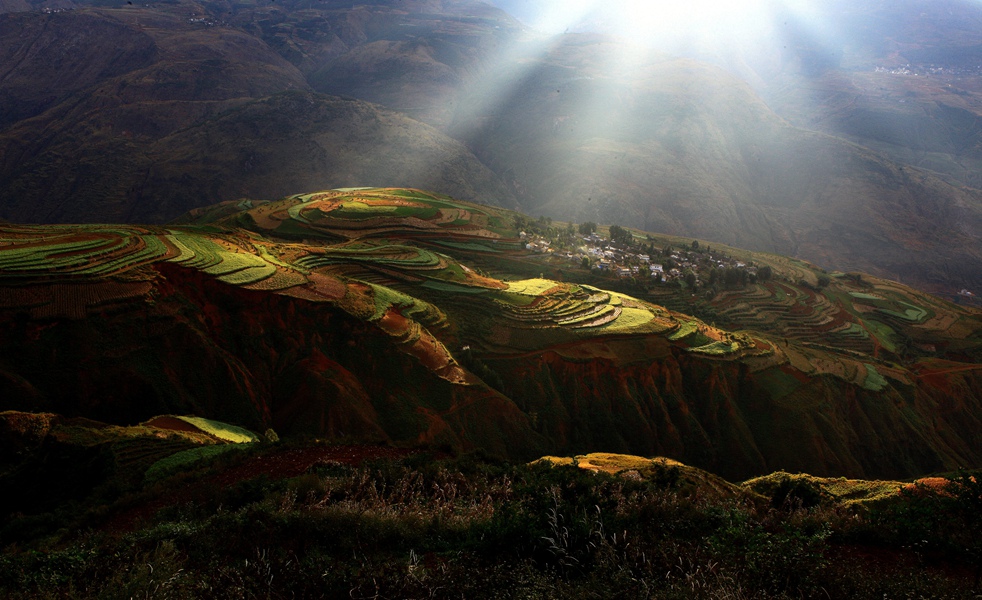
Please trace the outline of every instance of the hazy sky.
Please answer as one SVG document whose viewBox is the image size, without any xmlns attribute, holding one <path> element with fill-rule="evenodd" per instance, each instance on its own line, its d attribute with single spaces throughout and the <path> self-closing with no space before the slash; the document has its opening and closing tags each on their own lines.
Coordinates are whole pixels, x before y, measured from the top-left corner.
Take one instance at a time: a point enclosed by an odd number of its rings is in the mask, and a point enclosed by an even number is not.
<svg viewBox="0 0 982 600">
<path fill-rule="evenodd" d="M 741 22 L 763 16 L 765 0 L 518 0 L 491 0 L 495 4 L 532 27 L 548 33 L 560 33 L 568 29 L 573 30 L 591 29 L 597 27 L 618 27 L 629 33 L 633 31 L 640 34 L 653 30 L 690 29 L 724 21 L 732 26 L 734 21 Z"/>
<path fill-rule="evenodd" d="M 614 34 L 646 45 L 669 49 L 680 44 L 705 47 L 742 40 L 760 39 L 768 35 L 776 7 L 802 6 L 808 3 L 797 0 L 490 0 L 495 4 L 535 29 L 550 34 L 591 31 Z"/>
<path fill-rule="evenodd" d="M 534 28 L 551 33 L 563 31 L 568 24 L 568 13 L 583 14 L 594 4 L 594 0 L 492 0 L 492 3 Z"/>
</svg>

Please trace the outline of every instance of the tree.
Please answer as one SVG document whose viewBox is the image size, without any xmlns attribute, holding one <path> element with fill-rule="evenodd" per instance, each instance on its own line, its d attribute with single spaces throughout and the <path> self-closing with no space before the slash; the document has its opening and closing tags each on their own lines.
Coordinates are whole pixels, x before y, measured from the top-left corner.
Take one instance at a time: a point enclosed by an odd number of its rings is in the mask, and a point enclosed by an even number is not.
<svg viewBox="0 0 982 600">
<path fill-rule="evenodd" d="M 632 234 L 624 228 L 617 225 L 611 225 L 609 229 L 610 233 L 610 237 L 612 241 L 619 242 L 627 245 L 631 245 L 634 239 Z"/>
<path fill-rule="evenodd" d="M 697 277 L 694 271 L 687 269 L 685 273 L 684 278 L 686 285 L 694 292 L 696 288 Z"/>
<path fill-rule="evenodd" d="M 771 279 L 773 274 L 770 266 L 765 265 L 758 270 L 758 279 L 761 281 L 767 281 Z"/>
<path fill-rule="evenodd" d="M 580 234 L 585 235 L 589 235 L 597 231 L 597 223 L 588 221 L 580 224 L 579 229 Z"/>
<path fill-rule="evenodd" d="M 691 247 L 694 250 L 698 250 L 700 246 L 698 240 L 693 240 Z"/>
</svg>

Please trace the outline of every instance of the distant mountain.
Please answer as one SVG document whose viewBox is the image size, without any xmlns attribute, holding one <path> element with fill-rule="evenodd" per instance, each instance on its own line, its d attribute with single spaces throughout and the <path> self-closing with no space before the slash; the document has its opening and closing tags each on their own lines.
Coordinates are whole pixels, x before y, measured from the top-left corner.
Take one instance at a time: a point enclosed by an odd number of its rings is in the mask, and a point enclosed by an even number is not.
<svg viewBox="0 0 982 600">
<path fill-rule="evenodd" d="M 127 5 L 123 3 L 37 5 L 55 13 L 11 12 L 1 17 L 0 91 L 0 217 L 16 221 L 164 221 L 192 207 L 240 197 L 276 197 L 295 189 L 364 185 L 413 185 L 561 219 L 618 223 L 798 256 L 846 270 L 859 269 L 945 293 L 982 288 L 982 193 L 962 185 L 974 185 L 974 93 L 965 77 L 961 87 L 932 86 L 902 97 L 896 85 L 877 100 L 875 83 L 904 77 L 871 72 L 914 57 L 926 65 L 937 54 L 970 64 L 974 32 L 970 9 L 952 2 L 948 18 L 919 19 L 925 4 L 834 3 L 823 8 L 814 24 L 776 13 L 760 48 L 693 54 L 690 59 L 640 52 L 601 34 L 540 37 L 488 3 L 411 0 L 360 4 L 290 0 L 284 2 Z M 365 105 L 304 94 L 313 91 L 375 103 L 406 118 Z M 764 52 L 767 43 L 780 43 L 780 52 Z M 313 102 L 309 117 L 297 103 Z"/>
<path fill-rule="evenodd" d="M 53 13 L 26 12 L 0 15 L 0 72 L 4 73 L 0 104 L 0 216 L 19 221 L 167 221 L 196 206 L 243 196 L 279 196 L 301 186 L 326 187 L 363 184 L 424 186 L 478 201 L 513 204 L 511 193 L 464 146 L 422 123 L 362 102 L 312 94 L 302 73 L 263 41 L 242 30 L 215 21 L 207 12 L 187 18 L 196 8 L 165 5 L 161 8 L 84 9 Z"/>
<path fill-rule="evenodd" d="M 859 269 L 923 285 L 961 282 L 978 286 L 982 272 L 982 192 L 953 186 L 929 173 L 894 163 L 874 152 L 839 139 L 792 127 L 771 111 L 748 86 L 720 70 L 695 61 L 662 57 L 632 66 L 627 72 L 610 71 L 603 57 L 618 53 L 618 46 L 602 38 L 570 36 L 533 64 L 502 104 L 488 109 L 482 126 L 463 135 L 492 169 L 508 177 L 527 212 L 574 220 L 636 224 L 644 229 L 715 240 L 751 248 L 800 256 L 845 269 Z"/>
<path fill-rule="evenodd" d="M 842 136 L 883 153 L 891 159 L 938 173 L 958 185 L 982 186 L 977 172 L 982 164 L 982 135 L 977 124 L 982 112 L 978 84 L 982 54 L 982 7 L 976 2 L 961 0 L 940 1 L 911 0 L 887 4 L 875 2 L 829 2 L 816 11 L 826 22 L 837 59 L 819 69 L 806 70 L 793 56 L 786 56 L 779 69 L 756 60 L 751 81 L 777 112 L 797 125 Z"/>
<path fill-rule="evenodd" d="M 313 186 L 355 186 L 370 182 L 385 185 L 408 181 L 420 186 L 429 185 L 483 202 L 512 203 L 509 190 L 460 143 L 425 125 L 369 103 L 299 91 L 237 102 L 237 106 L 162 137 L 137 141 L 124 134 L 99 136 L 99 143 L 88 137 L 96 120 L 110 119 L 117 127 L 122 124 L 105 113 L 124 114 L 131 106 L 115 111 L 96 111 L 92 118 L 59 120 L 48 136 L 22 149 L 32 157 L 8 170 L 9 181 L 1 189 L 7 199 L 0 213 L 12 219 L 46 222 L 81 222 L 118 217 L 128 221 L 162 222 L 208 202 L 259 195 L 278 196 L 301 181 Z M 8 141 L 25 139 L 32 124 L 8 130 Z M 67 163 L 64 159 L 77 153 L 80 142 L 92 152 Z M 35 200 L 38 194 L 52 200 L 40 203 Z"/>
</svg>

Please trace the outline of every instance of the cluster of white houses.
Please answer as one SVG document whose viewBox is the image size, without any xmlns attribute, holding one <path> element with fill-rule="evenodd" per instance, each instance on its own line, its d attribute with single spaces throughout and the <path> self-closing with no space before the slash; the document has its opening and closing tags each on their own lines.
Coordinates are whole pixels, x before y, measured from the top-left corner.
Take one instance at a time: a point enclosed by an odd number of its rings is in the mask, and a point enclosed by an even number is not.
<svg viewBox="0 0 982 600">
<path fill-rule="evenodd" d="M 521 232 L 520 236 L 529 251 L 544 254 L 550 254 L 564 258 L 573 263 L 583 264 L 585 258 L 591 267 L 622 277 L 648 276 L 663 281 L 670 281 L 682 278 L 684 273 L 690 269 L 698 275 L 700 269 L 717 268 L 747 269 L 748 274 L 756 275 L 756 269 L 725 255 L 708 250 L 698 252 L 693 250 L 673 249 L 668 256 L 661 253 L 653 259 L 651 255 L 636 248 L 625 248 L 595 233 L 578 237 L 583 243 L 576 251 L 556 251 L 552 246 L 552 242 L 546 238 Z M 666 263 L 672 267 L 666 268 Z"/>
</svg>

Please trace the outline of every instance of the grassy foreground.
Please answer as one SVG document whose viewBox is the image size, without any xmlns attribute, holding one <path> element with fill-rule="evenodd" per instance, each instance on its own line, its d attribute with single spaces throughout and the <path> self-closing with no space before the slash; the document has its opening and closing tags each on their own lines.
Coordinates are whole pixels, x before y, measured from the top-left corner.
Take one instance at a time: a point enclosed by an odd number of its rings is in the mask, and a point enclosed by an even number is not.
<svg viewBox="0 0 982 600">
<path fill-rule="evenodd" d="M 263 456 L 231 453 L 108 506 L 92 510 L 54 536 L 33 540 L 22 522 L 18 543 L 10 525 L 1 531 L 6 549 L 0 557 L 0 594 L 8 598 L 349 598 L 971 598 L 979 595 L 975 567 L 980 557 L 979 483 L 968 475 L 905 487 L 890 494 L 871 494 L 868 502 L 843 502 L 825 491 L 826 480 L 780 474 L 737 486 L 673 461 L 604 455 L 542 460 L 530 465 L 509 465 L 471 455 L 450 460 L 420 454 L 353 465 L 337 461 L 322 462 L 293 478 L 259 477 L 225 485 L 223 475 Z M 128 526 L 118 515 L 143 504 L 160 508 Z M 264 446 L 270 456 L 284 449 Z M 162 500 L 177 494 L 181 503 Z"/>
</svg>

